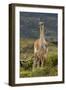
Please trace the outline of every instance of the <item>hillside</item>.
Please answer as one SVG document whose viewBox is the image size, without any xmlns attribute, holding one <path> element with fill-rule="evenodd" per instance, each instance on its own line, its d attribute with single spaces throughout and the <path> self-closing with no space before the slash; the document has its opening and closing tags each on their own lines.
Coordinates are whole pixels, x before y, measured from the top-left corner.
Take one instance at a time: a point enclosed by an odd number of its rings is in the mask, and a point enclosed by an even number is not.
<svg viewBox="0 0 66 90">
<path fill-rule="evenodd" d="M 45 32 L 46 30 L 45 37 L 46 39 L 52 41 L 50 40 L 57 41 L 57 14 L 41 13 L 32 13 L 24 12 L 20 12 L 20 37 L 23 38 L 21 37 L 26 38 L 38 38 L 40 33 L 39 24 L 40 20 L 41 21 L 45 23 Z"/>
</svg>

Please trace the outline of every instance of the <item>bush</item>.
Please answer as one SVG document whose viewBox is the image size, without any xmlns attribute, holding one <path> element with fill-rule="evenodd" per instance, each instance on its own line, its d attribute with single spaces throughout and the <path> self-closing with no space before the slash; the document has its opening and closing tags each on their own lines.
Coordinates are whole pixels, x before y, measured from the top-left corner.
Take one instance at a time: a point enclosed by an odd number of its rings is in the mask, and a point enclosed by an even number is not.
<svg viewBox="0 0 66 90">
<path fill-rule="evenodd" d="M 53 66 L 56 66 L 58 63 L 58 57 L 59 56 L 55 55 L 53 57 L 52 55 L 52 60 L 51 61 Z"/>
<path fill-rule="evenodd" d="M 58 75 L 57 67 L 52 67 L 54 68 L 51 68 L 49 75 L 51 76 L 55 76 Z"/>
<path fill-rule="evenodd" d="M 20 67 L 21 67 L 26 70 L 28 70 L 32 69 L 32 63 L 33 65 L 32 56 L 28 58 L 27 57 L 27 62 L 26 60 L 22 61 L 20 61 Z"/>
<path fill-rule="evenodd" d="M 26 62 L 26 60 L 22 61 L 21 62 L 20 76 L 21 77 L 33 77 L 46 76 L 56 76 L 58 73 L 57 66 L 58 62 L 58 58 L 57 54 L 54 53 L 53 55 L 51 54 L 49 54 L 48 58 L 45 63 L 43 68 L 39 67 L 41 68 L 36 68 L 34 69 L 36 70 L 32 71 L 33 60 L 33 56 L 30 56 L 29 59 L 28 57 Z"/>
<path fill-rule="evenodd" d="M 47 64 L 49 66 L 57 66 L 58 62 L 58 58 L 57 54 L 55 54 L 51 56 L 48 56 L 48 61 L 47 59 L 45 66 Z"/>
<path fill-rule="evenodd" d="M 20 77 L 31 77 L 31 72 L 27 71 L 24 71 L 20 72 Z"/>
<path fill-rule="evenodd" d="M 46 66 L 43 68 L 41 68 L 35 69 L 32 73 L 33 78 L 35 76 L 49 76 L 50 69 Z"/>
<path fill-rule="evenodd" d="M 57 67 L 50 67 L 46 66 L 43 68 L 35 68 L 35 70 L 33 71 L 25 70 L 21 69 L 20 76 L 21 77 L 34 77 L 47 76 L 56 76 L 58 74 L 57 69 Z"/>
</svg>

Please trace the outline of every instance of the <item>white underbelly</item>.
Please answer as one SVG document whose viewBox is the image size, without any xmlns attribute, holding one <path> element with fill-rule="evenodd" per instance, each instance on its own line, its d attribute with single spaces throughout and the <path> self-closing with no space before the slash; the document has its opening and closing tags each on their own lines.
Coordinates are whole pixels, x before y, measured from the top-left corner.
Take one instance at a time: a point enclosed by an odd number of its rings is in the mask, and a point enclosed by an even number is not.
<svg viewBox="0 0 66 90">
<path fill-rule="evenodd" d="M 37 48 L 34 48 L 34 53 L 37 53 L 38 52 Z"/>
</svg>

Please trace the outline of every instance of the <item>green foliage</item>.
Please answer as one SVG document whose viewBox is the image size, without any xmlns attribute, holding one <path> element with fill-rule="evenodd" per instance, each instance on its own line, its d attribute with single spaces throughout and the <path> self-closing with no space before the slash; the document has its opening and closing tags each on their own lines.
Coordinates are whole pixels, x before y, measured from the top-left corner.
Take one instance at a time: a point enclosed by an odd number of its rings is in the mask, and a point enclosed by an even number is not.
<svg viewBox="0 0 66 90">
<path fill-rule="evenodd" d="M 58 75 L 57 67 L 52 67 L 50 73 L 49 74 L 50 76 L 54 76 Z"/>
<path fill-rule="evenodd" d="M 21 66 L 24 70 L 28 70 L 32 69 L 32 65 L 33 61 L 32 63 L 32 58 L 27 58 L 27 61 L 21 61 Z"/>
<path fill-rule="evenodd" d="M 53 54 L 48 56 L 48 60 L 46 62 L 47 65 L 52 66 L 56 66 L 58 63 L 58 58 L 57 54 Z"/>
<path fill-rule="evenodd" d="M 31 77 L 31 72 L 29 71 L 23 71 L 20 73 L 20 77 Z"/>
<path fill-rule="evenodd" d="M 33 45 L 34 40 L 30 39 L 32 40 L 26 40 L 28 39 L 24 40 L 21 40 L 20 45 L 20 49 L 21 47 L 20 52 L 20 60 L 21 58 L 20 63 L 20 77 L 31 77 L 46 76 L 56 76 L 58 73 L 58 67 L 57 69 L 58 63 L 58 59 L 57 48 L 56 44 L 52 43 L 50 43 L 48 48 L 49 48 L 48 56 L 47 60 L 46 60 L 43 68 L 36 68 L 33 70 L 32 71 L 33 59 L 34 61 L 33 50 L 34 50 Z"/>
<path fill-rule="evenodd" d="M 57 67 L 50 67 L 46 66 L 42 68 L 35 68 L 35 70 L 31 71 L 27 70 L 23 70 L 23 68 L 21 74 L 20 72 L 20 77 L 33 77 L 46 76 L 56 76 L 57 74 Z"/>
<path fill-rule="evenodd" d="M 48 76 L 49 74 L 49 67 L 45 66 L 44 68 L 40 68 L 36 69 L 32 72 L 32 76 L 37 76 L 35 77 L 40 76 Z"/>
</svg>

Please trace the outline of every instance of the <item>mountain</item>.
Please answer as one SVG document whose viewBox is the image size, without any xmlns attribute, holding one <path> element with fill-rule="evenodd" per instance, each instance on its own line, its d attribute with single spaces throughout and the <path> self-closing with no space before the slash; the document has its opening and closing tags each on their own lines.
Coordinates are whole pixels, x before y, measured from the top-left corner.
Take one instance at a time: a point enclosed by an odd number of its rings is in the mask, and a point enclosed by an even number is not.
<svg viewBox="0 0 66 90">
<path fill-rule="evenodd" d="M 57 29 L 58 25 L 57 27 L 58 23 L 58 20 L 57 22 L 58 18 L 58 17 L 56 13 L 55 14 L 51 13 L 41 13 L 27 12 L 20 12 L 20 37 L 23 38 L 39 38 L 40 31 L 39 26 L 39 22 L 41 21 L 45 23 L 45 31 L 46 29 L 45 38 L 48 40 L 52 40 L 57 41 L 58 37 L 57 35 L 58 31 Z"/>
</svg>

